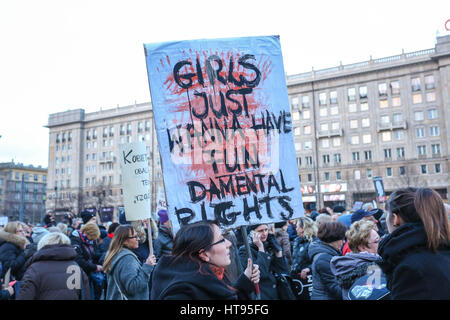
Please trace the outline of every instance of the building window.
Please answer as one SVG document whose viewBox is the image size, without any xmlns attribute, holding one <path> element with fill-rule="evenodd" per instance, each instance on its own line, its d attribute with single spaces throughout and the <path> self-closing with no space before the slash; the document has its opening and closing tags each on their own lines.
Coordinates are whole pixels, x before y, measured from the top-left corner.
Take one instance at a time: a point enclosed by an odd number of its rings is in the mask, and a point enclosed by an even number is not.
<svg viewBox="0 0 450 320">
<path fill-rule="evenodd" d="M 324 175 L 325 181 L 329 181 L 330 179 L 330 173 L 329 172 L 325 172 Z"/>
<path fill-rule="evenodd" d="M 361 125 L 363 128 L 370 127 L 370 118 L 362 118 L 361 123 Z"/>
<path fill-rule="evenodd" d="M 330 109 L 330 115 L 338 115 L 339 113 L 339 107 L 337 106 L 331 106 Z"/>
<path fill-rule="evenodd" d="M 415 130 L 416 134 L 416 138 L 421 138 L 425 137 L 425 129 L 422 127 L 417 128 Z"/>
<path fill-rule="evenodd" d="M 338 147 L 341 146 L 341 138 L 337 137 L 333 138 L 333 145 L 334 147 Z"/>
<path fill-rule="evenodd" d="M 387 132 L 383 132 L 382 135 L 382 141 L 384 142 L 388 142 L 392 140 L 391 132 L 389 131 L 385 131 Z"/>
<path fill-rule="evenodd" d="M 120 127 L 120 135 L 125 135 L 125 128 L 124 124 L 121 124 Z"/>
<path fill-rule="evenodd" d="M 330 163 L 330 156 L 328 155 L 323 155 L 323 163 L 326 164 Z"/>
<path fill-rule="evenodd" d="M 312 149 L 312 141 L 305 141 L 304 144 L 304 149 L 307 150 Z"/>
<path fill-rule="evenodd" d="M 320 117 L 326 117 L 328 114 L 328 110 L 325 106 L 325 108 L 319 108 L 319 113 Z"/>
<path fill-rule="evenodd" d="M 419 77 L 415 77 L 417 78 L 412 78 L 411 81 L 411 89 L 413 92 L 420 91 L 421 89 L 421 82 Z"/>
<path fill-rule="evenodd" d="M 392 175 L 392 168 L 388 167 L 386 169 L 386 175 L 387 177 L 391 177 Z"/>
<path fill-rule="evenodd" d="M 391 83 L 390 81 L 391 93 L 392 95 L 396 95 L 400 94 L 400 86 L 399 81 L 392 81 Z"/>
<path fill-rule="evenodd" d="M 105 138 L 108 136 L 108 129 L 109 128 L 105 127 L 104 126 L 103 131 L 102 137 Z"/>
<path fill-rule="evenodd" d="M 348 105 L 349 109 L 349 112 L 354 113 L 352 112 L 357 112 L 357 105 L 354 103 Z"/>
<path fill-rule="evenodd" d="M 441 165 L 439 164 L 435 164 L 435 173 L 440 173 L 441 171 Z"/>
<path fill-rule="evenodd" d="M 341 171 L 337 171 L 336 174 L 336 178 L 337 180 L 341 180 L 342 179 L 341 175 Z"/>
<path fill-rule="evenodd" d="M 434 77 L 433 75 L 429 75 L 425 76 L 425 89 L 433 89 L 435 88 L 435 84 Z"/>
<path fill-rule="evenodd" d="M 379 104 L 380 109 L 387 108 L 388 106 L 388 100 L 386 99 L 382 100 L 381 101 L 380 99 Z"/>
<path fill-rule="evenodd" d="M 296 127 L 295 129 L 294 127 L 294 135 L 298 135 L 297 136 L 301 135 L 301 128 L 300 127 Z"/>
<path fill-rule="evenodd" d="M 415 111 L 414 114 L 414 120 L 417 121 L 423 121 L 424 119 L 424 115 L 423 111 Z"/>
<path fill-rule="evenodd" d="M 363 144 L 367 144 L 371 143 L 371 134 L 365 134 L 362 136 Z"/>
<path fill-rule="evenodd" d="M 398 123 L 402 122 L 403 118 L 402 114 L 400 113 L 397 113 L 393 114 L 393 123 Z"/>
<path fill-rule="evenodd" d="M 390 119 L 388 115 L 384 115 L 379 119 L 381 119 L 381 123 L 386 124 L 388 124 L 390 121 Z"/>
<path fill-rule="evenodd" d="M 322 148 L 329 148 L 329 139 L 322 139 L 322 144 L 321 142 Z"/>
<path fill-rule="evenodd" d="M 300 120 L 300 113 L 298 111 L 294 111 L 292 114 L 292 118 L 295 122 L 296 121 Z M 146 137 L 148 135 L 147 133 Z"/>
<path fill-rule="evenodd" d="M 413 104 L 417 104 L 422 103 L 422 94 L 420 93 L 416 93 L 418 94 L 413 94 L 412 99 L 413 97 Z"/>
<path fill-rule="evenodd" d="M 399 97 L 393 97 L 392 100 L 392 106 L 395 107 L 401 106 L 401 98 Z"/>
<path fill-rule="evenodd" d="M 312 160 L 312 156 L 307 156 L 305 157 L 306 161 L 307 166 L 308 165 L 312 165 L 313 161 Z"/>
<path fill-rule="evenodd" d="M 361 102 L 360 107 L 361 111 L 368 111 L 369 109 L 368 103 L 366 102 L 362 103 Z"/>
<path fill-rule="evenodd" d="M 424 165 L 419 166 L 421 167 L 421 172 L 422 174 L 426 174 L 427 172 L 427 167 L 428 166 Z"/>
<path fill-rule="evenodd" d="M 139 133 L 143 132 L 144 129 L 143 124 L 142 122 L 138 122 L 138 131 Z"/>
<path fill-rule="evenodd" d="M 322 106 L 327 104 L 327 93 L 325 92 L 323 92 L 319 94 L 319 105 Z"/>
<path fill-rule="evenodd" d="M 354 119 L 355 120 L 350 120 L 350 128 L 353 129 L 357 129 L 358 127 L 358 120 Z"/>
<path fill-rule="evenodd" d="M 338 122 L 332 122 L 331 125 L 331 129 L 334 130 L 339 130 L 340 126 L 340 123 Z"/>
<path fill-rule="evenodd" d="M 437 110 L 435 109 L 429 109 L 427 113 L 428 113 L 428 119 L 437 119 L 438 115 Z"/>
<path fill-rule="evenodd" d="M 367 86 L 362 86 L 360 87 L 359 88 L 359 93 L 360 99 L 366 99 L 367 97 Z"/>
<path fill-rule="evenodd" d="M 337 163 L 341 163 L 341 155 L 339 152 L 338 154 L 334 154 L 334 162 Z"/>
<path fill-rule="evenodd" d="M 59 143 L 60 141 L 60 134 L 56 134 L 56 143 Z"/>
<path fill-rule="evenodd" d="M 310 110 L 303 110 L 302 112 L 302 116 L 304 120 L 306 120 L 310 119 L 311 115 L 310 114 Z"/>
<path fill-rule="evenodd" d="M 310 174 L 307 174 L 308 183 L 309 182 L 313 181 L 312 180 L 312 174 L 308 173 Z"/>
<path fill-rule="evenodd" d="M 387 96 L 387 84 L 385 83 L 379 83 L 378 86 L 378 92 L 380 97 L 385 96 Z"/>
<path fill-rule="evenodd" d="M 426 155 L 426 146 L 424 145 L 419 145 L 418 147 L 417 145 L 418 155 Z"/>
<path fill-rule="evenodd" d="M 127 126 L 127 135 L 130 135 L 132 132 L 132 127 L 131 123 L 128 123 Z"/>
<path fill-rule="evenodd" d="M 356 89 L 354 88 L 348 88 L 348 92 L 347 90 L 348 96 L 348 101 L 355 101 L 356 99 Z"/>
<path fill-rule="evenodd" d="M 389 159 L 393 156 L 392 155 L 391 149 L 384 149 L 384 157 L 385 159 Z"/>
<path fill-rule="evenodd" d="M 372 152 L 369 150 L 365 151 L 364 150 L 365 160 L 371 160 L 372 158 Z"/>
<path fill-rule="evenodd" d="M 427 102 L 434 102 L 436 100 L 436 96 L 435 92 L 427 92 L 426 94 L 426 98 Z"/>
<path fill-rule="evenodd" d="M 399 174 L 401 175 L 405 175 L 406 174 L 406 170 L 404 166 L 400 166 L 399 169 Z"/>
<path fill-rule="evenodd" d="M 440 154 L 440 144 L 432 144 L 431 146 L 432 154 L 435 155 Z"/>
<path fill-rule="evenodd" d="M 330 94 L 330 104 L 336 104 L 338 103 L 337 98 L 337 92 L 335 91 L 331 91 Z"/>
<path fill-rule="evenodd" d="M 305 126 L 302 128 L 304 129 L 303 131 L 305 135 L 310 135 L 312 131 L 312 127 L 309 125 Z"/>
<path fill-rule="evenodd" d="M 372 178 L 372 169 L 368 168 L 370 169 L 366 169 L 366 177 L 368 178 Z"/>
<path fill-rule="evenodd" d="M 430 136 L 439 136 L 439 127 L 437 126 L 430 126 L 429 128 L 430 132 Z"/>
<path fill-rule="evenodd" d="M 320 130 L 323 131 L 328 131 L 328 123 L 324 123 L 320 124 Z"/>
<path fill-rule="evenodd" d="M 358 161 L 360 160 L 360 156 L 359 152 L 352 152 L 352 157 L 353 161 Z"/>
<path fill-rule="evenodd" d="M 352 136 L 351 139 L 351 144 L 354 145 L 360 144 L 359 143 L 359 136 Z"/>
<path fill-rule="evenodd" d="M 301 167 L 301 157 L 297 157 L 296 160 L 297 158 L 297 166 L 300 167 Z"/>
<path fill-rule="evenodd" d="M 302 107 L 305 108 L 309 108 L 310 104 L 309 100 L 309 96 L 302 96 Z"/>
<path fill-rule="evenodd" d="M 300 151 L 301 149 L 301 143 L 300 142 L 296 142 L 294 143 L 295 149 L 296 151 Z"/>
<path fill-rule="evenodd" d="M 394 133 L 394 139 L 397 140 L 402 140 L 404 137 L 404 130 L 395 130 L 393 131 Z"/>
<path fill-rule="evenodd" d="M 404 158 L 405 156 L 405 151 L 404 147 L 398 147 L 397 149 L 396 147 L 397 157 L 398 158 Z"/>
<path fill-rule="evenodd" d="M 299 107 L 299 98 L 297 97 L 293 97 L 291 100 L 291 105 L 292 109 L 298 109 Z"/>
<path fill-rule="evenodd" d="M 361 177 L 360 172 L 360 170 L 355 170 L 354 173 L 354 178 L 355 180 L 359 180 L 361 178 L 360 175 Z"/>
</svg>

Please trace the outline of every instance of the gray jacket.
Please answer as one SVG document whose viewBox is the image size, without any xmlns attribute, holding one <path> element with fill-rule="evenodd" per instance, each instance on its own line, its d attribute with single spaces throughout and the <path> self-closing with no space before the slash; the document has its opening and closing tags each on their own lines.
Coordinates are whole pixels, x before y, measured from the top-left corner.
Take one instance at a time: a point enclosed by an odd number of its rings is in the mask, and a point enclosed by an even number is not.
<svg viewBox="0 0 450 320">
<path fill-rule="evenodd" d="M 151 274 L 153 270 L 153 266 L 146 264 L 142 265 L 136 255 L 128 249 L 124 248 L 117 254 L 111 265 L 111 269 L 107 274 L 107 285 L 106 300 L 123 300 L 120 291 L 125 295 L 128 300 L 149 300 L 149 282 Z"/>
</svg>

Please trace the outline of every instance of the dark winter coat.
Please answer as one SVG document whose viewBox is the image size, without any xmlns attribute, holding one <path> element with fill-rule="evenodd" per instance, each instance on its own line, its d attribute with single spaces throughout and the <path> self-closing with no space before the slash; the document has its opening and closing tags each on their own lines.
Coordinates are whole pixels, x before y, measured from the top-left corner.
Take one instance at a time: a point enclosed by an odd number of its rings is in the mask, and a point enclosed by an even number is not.
<svg viewBox="0 0 450 320">
<path fill-rule="evenodd" d="M 167 227 L 163 225 L 159 227 L 159 231 L 157 239 L 155 239 L 153 244 L 155 257 L 159 259 L 162 255 L 171 255 L 172 253 L 173 241 L 172 231 Z"/>
<path fill-rule="evenodd" d="M 177 260 L 172 256 L 162 256 L 155 268 L 152 274 L 151 285 L 151 300 L 227 300 L 248 299 L 255 288 L 253 284 L 243 273 L 235 284 L 232 285 L 225 273 L 221 281 L 206 263 L 195 262 L 185 257 L 181 257 Z"/>
<path fill-rule="evenodd" d="M 369 273 L 371 268 L 379 268 L 378 263 L 381 263 L 381 257 L 376 254 L 365 252 L 355 253 L 351 252 L 344 256 L 336 256 L 331 259 L 331 270 L 337 279 L 339 284 L 342 288 L 342 298 L 345 300 L 349 300 L 348 291 L 356 280 Z"/>
<path fill-rule="evenodd" d="M 21 280 L 25 271 L 25 265 L 26 259 L 24 251 L 25 246 L 28 244 L 28 240 L 23 236 L 18 235 L 6 232 L 4 230 L 0 230 L 0 261 L 2 264 L 2 271 L 0 277 L 3 279 L 8 270 L 11 268 L 11 274 L 15 280 Z"/>
<path fill-rule="evenodd" d="M 427 249 L 427 238 L 425 230 L 422 223 L 405 223 L 381 240 L 378 251 L 383 260 L 381 266 L 386 275 L 388 288 L 391 292 L 392 299 L 405 299 L 430 300 L 435 299 L 450 300 L 450 244 L 439 247 L 437 254 Z"/>
<path fill-rule="evenodd" d="M 319 240 L 316 240 L 310 244 L 308 251 L 309 256 L 312 261 L 313 290 L 312 291 L 311 300 L 342 300 L 342 289 L 336 278 L 331 271 L 330 262 L 333 257 L 342 255 L 341 253 L 329 245 Z"/>
<path fill-rule="evenodd" d="M 86 236 L 82 234 L 80 230 L 74 230 L 70 237 L 71 243 L 76 251 L 77 255 L 75 260 L 89 277 L 91 272 L 96 272 L 97 268 L 97 262 L 95 249 L 93 241 L 88 240 Z"/>
<path fill-rule="evenodd" d="M 153 266 L 146 264 L 142 264 L 134 253 L 130 250 L 124 247 L 117 255 L 112 262 L 110 271 L 108 272 L 107 281 L 107 285 L 106 300 L 122 300 L 121 291 L 127 300 L 148 300 L 149 296 L 149 284 L 151 272 L 153 271 Z"/>
<path fill-rule="evenodd" d="M 275 255 L 275 251 L 272 247 L 269 240 L 263 242 L 264 246 L 265 252 L 260 252 L 257 246 L 251 242 L 250 247 L 253 263 L 259 265 L 260 277 L 259 286 L 262 300 L 278 300 L 279 296 L 277 290 L 277 282 L 274 273 L 285 274 L 289 274 L 289 268 L 284 258 L 277 258 Z M 239 250 L 239 255 L 243 269 L 247 268 L 248 258 L 245 246 L 241 246 Z M 269 237 L 274 237 L 273 235 L 269 234 Z"/>
<path fill-rule="evenodd" d="M 288 232 L 280 228 L 276 228 L 278 229 L 275 229 L 275 236 L 277 240 L 280 244 L 282 248 L 282 252 L 289 265 L 292 265 L 291 242 L 290 244 L 289 236 Z"/>
<path fill-rule="evenodd" d="M 291 273 L 299 274 L 303 269 L 308 268 L 312 271 L 312 261 L 308 254 L 308 249 L 311 243 L 309 239 L 305 237 L 298 237 L 294 240 L 293 247 L 293 252 L 292 254 L 293 258 L 293 262 L 292 264 Z M 313 241 L 317 240 L 317 237 L 313 237 Z"/>
<path fill-rule="evenodd" d="M 65 245 L 58 244 L 54 245 L 47 245 L 33 255 L 26 272 L 21 282 L 20 289 L 16 299 L 19 300 L 78 300 L 82 299 L 82 288 L 84 293 L 84 299 L 89 299 L 90 297 L 88 277 L 75 262 L 75 258 L 77 257 L 77 253 L 71 245 Z"/>
</svg>

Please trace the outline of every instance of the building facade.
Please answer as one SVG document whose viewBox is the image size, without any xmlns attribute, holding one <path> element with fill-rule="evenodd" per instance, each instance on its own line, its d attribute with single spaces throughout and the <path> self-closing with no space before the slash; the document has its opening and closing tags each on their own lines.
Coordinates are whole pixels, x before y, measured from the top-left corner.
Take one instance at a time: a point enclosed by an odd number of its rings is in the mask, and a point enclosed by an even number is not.
<svg viewBox="0 0 450 320">
<path fill-rule="evenodd" d="M 350 210 L 356 201 L 371 201 L 376 199 L 373 177 L 381 177 L 386 195 L 401 187 L 429 187 L 438 191 L 446 202 L 450 188 L 449 163 L 450 87 L 450 36 L 438 38 L 435 48 L 352 64 L 288 76 L 287 82 L 291 105 L 295 145 L 304 202 L 312 208 L 341 204 Z"/>
<path fill-rule="evenodd" d="M 8 217 L 8 221 L 16 221 L 20 219 L 25 222 L 34 224 L 42 222 L 43 217 L 45 213 L 46 189 L 47 179 L 47 169 L 39 166 L 35 167 L 31 165 L 27 166 L 20 163 L 9 162 L 7 163 L 0 163 L 0 216 Z"/>
<path fill-rule="evenodd" d="M 146 141 L 149 160 L 150 172 L 150 176 L 155 192 L 151 192 L 156 199 L 157 189 L 163 187 L 159 153 L 158 154 L 151 103 L 144 103 L 90 113 L 86 113 L 83 109 L 72 110 L 49 115 L 48 125 L 49 131 L 49 166 L 46 208 L 55 212 L 57 216 L 70 212 L 78 214 L 83 210 L 88 210 L 99 214 L 101 221 L 117 220 L 119 209 L 123 207 L 123 195 L 120 164 L 117 158 L 119 153 L 119 145 L 123 143 L 142 141 Z"/>
<path fill-rule="evenodd" d="M 450 189 L 449 165 L 450 91 L 450 37 L 438 37 L 435 48 L 315 71 L 287 76 L 288 93 L 291 101 L 291 113 L 299 176 L 305 206 L 312 209 L 341 204 L 350 210 L 356 201 L 366 202 L 376 199 L 373 177 L 381 177 L 387 197 L 396 188 L 411 186 L 433 187 L 447 202 Z M 120 166 L 117 160 L 119 144 L 126 142 L 146 141 L 149 156 L 152 202 L 155 207 L 157 195 L 164 189 L 160 161 L 154 127 L 151 102 L 85 114 L 83 108 L 49 115 L 49 160 L 46 208 L 60 213 L 69 212 L 77 213 L 86 209 L 102 214 L 113 213 L 113 219 L 117 219 L 118 211 L 123 205 Z"/>
</svg>

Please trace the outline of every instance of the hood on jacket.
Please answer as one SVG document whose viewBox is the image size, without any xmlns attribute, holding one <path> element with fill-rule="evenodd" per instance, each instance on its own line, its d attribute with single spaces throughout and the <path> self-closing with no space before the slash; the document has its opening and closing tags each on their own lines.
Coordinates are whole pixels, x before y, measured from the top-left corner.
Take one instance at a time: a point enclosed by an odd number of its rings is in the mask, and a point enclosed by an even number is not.
<svg viewBox="0 0 450 320">
<path fill-rule="evenodd" d="M 0 230 L 0 245 L 7 242 L 13 244 L 22 250 L 29 244 L 29 241 L 23 236 L 10 233 L 3 230 Z"/>
<path fill-rule="evenodd" d="M 185 257 L 181 257 L 176 262 L 174 256 L 162 256 L 155 268 L 153 272 L 152 293 L 152 299 L 164 299 L 165 295 L 171 292 L 176 293 L 178 284 L 185 289 L 188 285 L 196 290 L 203 292 L 206 296 L 217 299 L 229 299 L 237 294 L 227 287 L 224 282 L 218 281 L 217 277 L 205 263 L 200 264 Z"/>
<path fill-rule="evenodd" d="M 126 248 L 123 248 L 115 257 L 111 264 L 110 271 L 111 272 L 113 271 L 115 266 L 121 258 L 127 255 L 131 255 L 135 257 L 135 259 L 139 261 L 139 260 L 135 253 L 134 253 L 130 250 Z"/>
<path fill-rule="evenodd" d="M 34 227 L 32 231 L 32 236 L 33 243 L 38 244 L 38 243 L 42 237 L 49 233 L 49 232 L 46 228 L 42 227 Z"/>
<path fill-rule="evenodd" d="M 31 262 L 32 263 L 39 261 L 49 261 L 47 260 L 56 261 L 62 261 L 73 260 L 77 257 L 77 253 L 74 248 L 70 245 L 66 244 L 55 244 L 53 245 L 47 245 L 42 248 L 33 255 Z"/>
<path fill-rule="evenodd" d="M 351 252 L 344 256 L 337 256 L 332 258 L 330 262 L 331 271 L 336 277 L 342 286 L 346 288 L 349 288 L 355 279 L 358 278 L 367 273 L 369 266 L 374 265 L 381 262 L 381 257 L 377 254 L 365 252 L 355 253 Z"/>
<path fill-rule="evenodd" d="M 313 260 L 315 255 L 319 254 L 320 253 L 326 253 L 333 256 L 340 255 L 341 255 L 341 253 L 335 249 L 320 240 L 316 240 L 311 243 L 308 250 L 308 254 L 310 259 Z"/>
</svg>

